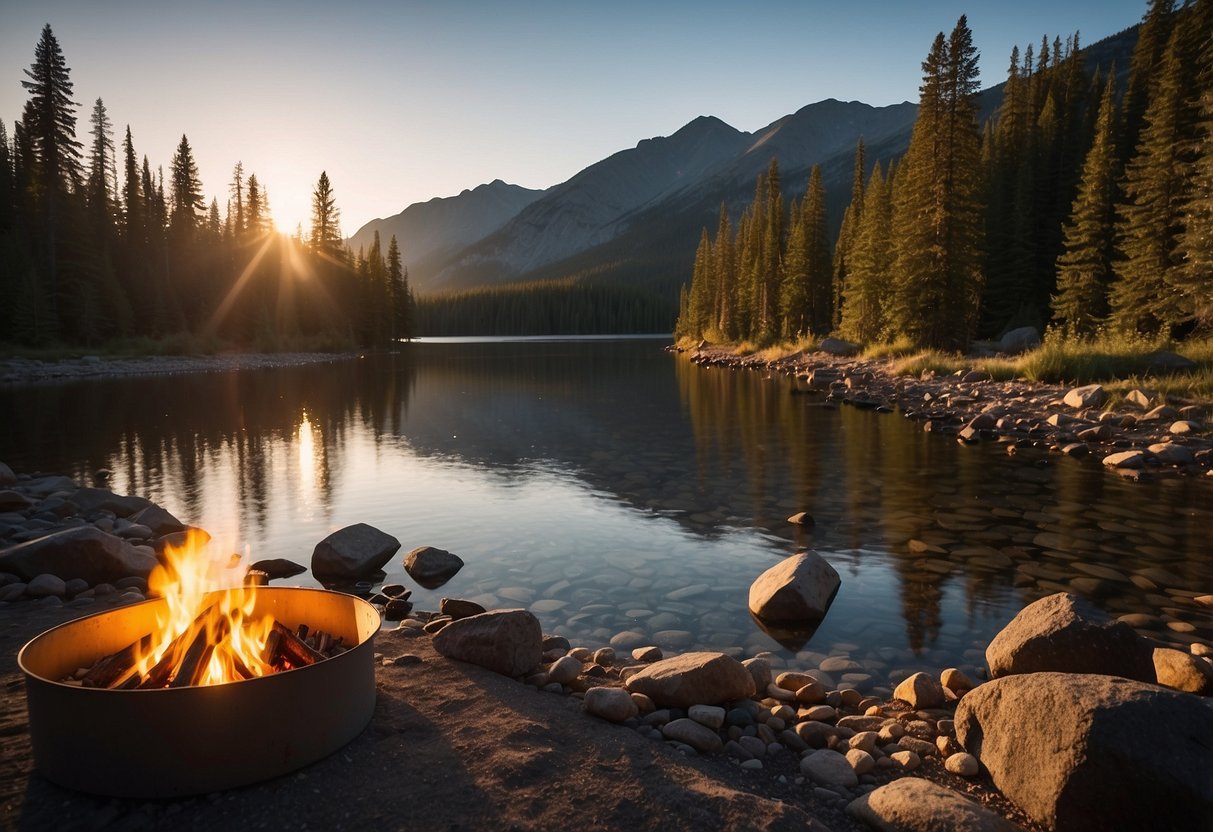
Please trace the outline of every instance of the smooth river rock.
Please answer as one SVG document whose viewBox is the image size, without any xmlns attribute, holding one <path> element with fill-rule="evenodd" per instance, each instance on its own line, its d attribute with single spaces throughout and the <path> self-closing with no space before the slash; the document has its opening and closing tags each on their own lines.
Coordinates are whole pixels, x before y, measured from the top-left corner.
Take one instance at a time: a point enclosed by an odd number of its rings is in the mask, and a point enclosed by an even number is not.
<svg viewBox="0 0 1213 832">
<path fill-rule="evenodd" d="M 463 567 L 465 561 L 450 552 L 430 546 L 424 546 L 413 549 L 405 556 L 404 563 L 405 570 L 417 583 L 426 588 L 435 588 L 447 582 Z"/>
<path fill-rule="evenodd" d="M 851 802 L 846 809 L 848 814 L 875 829 L 885 832 L 936 832 L 943 829 L 952 832 L 1019 832 L 1020 827 L 981 805 L 950 789 L 917 777 L 905 777 L 887 784 Z"/>
<path fill-rule="evenodd" d="M 28 580 L 45 573 L 53 574 L 66 581 L 75 578 L 82 579 L 91 584 L 111 582 L 132 576 L 145 578 L 158 563 L 151 548 L 134 546 L 126 540 L 102 531 L 92 526 L 82 526 L 64 530 L 0 551 L 0 572 L 10 572 Z"/>
<path fill-rule="evenodd" d="M 1213 665 L 1192 654 L 1169 648 L 1155 648 L 1153 652 L 1153 661 L 1158 684 L 1177 690 L 1196 694 L 1207 695 L 1213 692 Z"/>
<path fill-rule="evenodd" d="M 658 707 L 687 707 L 698 704 L 715 704 L 749 697 L 755 692 L 754 681 L 749 670 L 730 656 L 716 652 L 695 652 L 669 658 L 651 664 L 629 677 L 626 682 L 627 691 L 646 694 Z"/>
<path fill-rule="evenodd" d="M 1126 623 L 1114 620 L 1088 602 L 1068 593 L 1056 593 L 1028 605 L 991 641 L 985 653 L 991 676 L 995 678 L 1017 674 L 1045 671 L 1106 674 L 1150 682 L 1156 679 L 1152 658 L 1152 647 Z"/>
<path fill-rule="evenodd" d="M 717 752 L 723 749 L 723 741 L 715 731 L 689 718 L 681 718 L 672 721 L 662 726 L 661 730 L 664 737 L 690 746 L 700 752 L 709 753 Z"/>
<path fill-rule="evenodd" d="M 493 611 L 449 622 L 433 637 L 435 650 L 447 657 L 479 665 L 508 676 L 522 676 L 538 667 L 542 658 L 542 628 L 537 618 L 528 610 L 515 609 Z"/>
<path fill-rule="evenodd" d="M 358 523 L 335 531 L 316 545 L 311 560 L 312 572 L 319 576 L 338 578 L 360 578 L 371 574 L 382 568 L 400 548 L 400 542 L 394 537 L 364 523 Z"/>
<path fill-rule="evenodd" d="M 819 784 L 852 787 L 858 785 L 858 777 L 851 764 L 843 754 L 830 749 L 820 749 L 809 754 L 802 759 L 800 765 L 801 773 Z"/>
<path fill-rule="evenodd" d="M 809 622 L 819 620 L 824 617 L 840 585 L 839 574 L 827 561 L 815 552 L 807 551 L 798 555 L 787 558 L 767 570 L 754 581 L 749 592 L 749 610 L 757 617 L 768 622 Z"/>
<path fill-rule="evenodd" d="M 586 712 L 612 722 L 620 723 L 638 714 L 638 709 L 637 705 L 629 694 L 623 688 L 599 686 L 590 688 L 584 693 L 583 707 Z"/>
<path fill-rule="evenodd" d="M 1213 732 L 1213 701 L 1128 679 L 1103 675 L 1042 672 L 1009 676 L 980 685 L 961 700 L 956 711 L 956 735 L 962 746 L 978 758 L 998 789 L 1034 820 L 1048 828 L 1081 832 L 1114 829 L 1198 829 L 1213 822 L 1213 757 L 1209 748 Z"/>
</svg>

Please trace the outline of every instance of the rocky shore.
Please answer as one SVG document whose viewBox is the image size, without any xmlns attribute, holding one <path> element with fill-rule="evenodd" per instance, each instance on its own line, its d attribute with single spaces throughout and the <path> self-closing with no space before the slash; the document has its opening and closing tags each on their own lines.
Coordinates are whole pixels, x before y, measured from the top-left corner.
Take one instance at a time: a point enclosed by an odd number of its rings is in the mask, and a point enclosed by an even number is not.
<svg viewBox="0 0 1213 832">
<path fill-rule="evenodd" d="M 703 344 L 691 352 L 691 361 L 707 369 L 755 370 L 794 379 L 794 392 L 822 398 L 827 403 L 901 414 L 922 424 L 923 430 L 953 437 L 962 444 L 997 442 L 1005 445 L 1009 454 L 1037 451 L 1100 460 L 1108 470 L 1133 481 L 1159 474 L 1213 477 L 1213 440 L 1208 427 L 1213 412 L 1208 403 L 1166 402 L 1148 389 L 1131 390 L 1115 407 L 1108 407 L 1109 395 L 1097 384 L 1071 388 L 1026 381 L 997 381 L 974 369 L 940 377 L 928 372 L 917 378 L 892 375 L 889 360 L 856 357 L 857 346 L 827 338 L 815 352 L 803 352 L 772 360 L 753 355 L 739 356 L 726 347 Z"/>
<path fill-rule="evenodd" d="M 739 660 L 725 652 L 705 651 L 669 655 L 653 644 L 591 650 L 546 633 L 529 609 L 488 610 L 464 599 L 444 598 L 437 611 L 413 610 L 404 585 L 374 587 L 370 580 L 401 548 L 396 538 L 362 523 L 344 528 L 318 543 L 310 567 L 330 580 L 355 581 L 397 626 L 377 636 L 380 699 L 371 725 L 356 742 L 321 763 L 271 784 L 193 800 L 158 803 L 104 800 L 67 792 L 33 776 L 14 652 L 23 640 L 68 617 L 145 598 L 147 573 L 187 527 L 158 505 L 56 477 L 16 475 L 0 464 L 0 640 L 5 703 L 0 719 L 4 826 L 33 828 L 63 817 L 78 824 L 144 828 L 170 822 L 190 828 L 253 828 L 291 816 L 343 783 L 345 814 L 314 808 L 332 829 L 407 822 L 408 828 L 584 826 L 588 828 L 1005 829 L 1205 828 L 1213 822 L 1213 760 L 1206 745 L 1213 734 L 1213 652 L 1201 642 L 1184 651 L 1155 644 L 1071 594 L 1057 592 L 1024 608 L 989 645 L 977 680 L 953 667 L 940 674 L 914 673 L 899 681 L 890 698 L 865 695 L 845 682 L 854 662 L 835 655 L 804 666 L 771 655 Z M 456 554 L 418 546 L 403 559 L 406 573 L 420 586 L 440 586 L 463 566 Z M 755 583 L 750 606 L 769 613 L 775 579 L 805 595 L 800 614 L 817 614 L 822 601 L 777 566 Z M 299 573 L 305 566 L 277 560 L 252 565 L 259 582 Z M 387 761 L 415 779 L 381 782 Z M 802 555 L 783 570 L 820 567 Z"/>
<path fill-rule="evenodd" d="M 0 384 L 13 384 L 93 378 L 144 375 L 169 375 L 204 372 L 224 372 L 236 370 L 276 368 L 347 361 L 356 356 L 352 353 L 239 353 L 213 355 L 116 357 L 87 356 L 53 361 L 22 358 L 0 358 Z"/>
</svg>

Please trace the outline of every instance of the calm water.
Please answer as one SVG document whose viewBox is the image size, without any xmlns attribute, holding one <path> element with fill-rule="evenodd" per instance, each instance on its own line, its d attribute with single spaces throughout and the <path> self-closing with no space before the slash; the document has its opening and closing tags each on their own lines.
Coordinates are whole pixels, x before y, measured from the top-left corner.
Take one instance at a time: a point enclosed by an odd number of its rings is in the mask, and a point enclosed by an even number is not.
<svg viewBox="0 0 1213 832">
<path fill-rule="evenodd" d="M 98 467 L 112 469 L 114 491 L 146 495 L 250 558 L 285 557 L 307 564 L 314 544 L 337 527 L 365 521 L 400 538 L 403 552 L 426 543 L 458 553 L 468 565 L 439 590 L 413 589 L 419 607 L 433 609 L 442 595 L 473 598 L 488 606 L 528 606 L 553 631 L 593 648 L 625 630 L 670 649 L 733 649 L 738 656 L 770 651 L 800 665 L 845 653 L 859 665 L 840 669 L 856 687 L 878 689 L 907 669 L 979 665 L 984 644 L 1023 604 L 1064 587 L 1116 613 L 1141 613 L 1140 625 L 1161 638 L 1184 644 L 1213 637 L 1213 621 L 1191 598 L 1213 590 L 1213 482 L 1183 479 L 1131 484 L 1109 474 L 1096 462 L 1029 454 L 1009 458 L 1000 444 L 962 447 L 895 415 L 828 407 L 758 373 L 699 368 L 660 349 L 661 341 L 412 343 L 396 354 L 279 370 L 12 386 L 0 389 L 0 458 L 19 471 L 63 471 L 84 480 Z M 759 573 L 802 545 L 817 548 L 843 577 L 830 613 L 815 632 L 765 632 L 746 611 L 748 586 Z M 785 517 L 804 509 L 818 521 L 808 534 L 788 525 Z M 397 556 L 387 574 L 410 585 Z M 910 552 L 911 539 L 929 544 L 930 552 Z"/>
</svg>

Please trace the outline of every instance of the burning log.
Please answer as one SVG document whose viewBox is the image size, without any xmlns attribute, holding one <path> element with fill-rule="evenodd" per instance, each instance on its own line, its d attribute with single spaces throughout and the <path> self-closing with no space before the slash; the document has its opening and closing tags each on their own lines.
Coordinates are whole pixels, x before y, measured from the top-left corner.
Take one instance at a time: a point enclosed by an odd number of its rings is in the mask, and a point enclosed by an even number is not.
<svg viewBox="0 0 1213 832">
<path fill-rule="evenodd" d="M 151 668 L 138 685 L 138 689 L 159 688 L 167 686 L 183 658 L 181 651 L 189 638 L 200 632 L 205 646 L 206 620 L 214 611 L 216 604 L 212 603 L 197 615 L 189 627 L 172 641 L 158 662 Z"/>
<path fill-rule="evenodd" d="M 327 658 L 304 642 L 293 632 L 278 621 L 274 621 L 272 626 L 271 639 L 274 633 L 279 635 L 274 653 L 266 653 L 273 658 L 281 657 L 290 663 L 292 667 L 298 667 L 310 665 Z M 306 624 L 300 627 L 306 632 Z"/>
<path fill-rule="evenodd" d="M 152 637 L 150 633 L 141 639 L 116 652 L 105 657 L 96 663 L 81 679 L 81 685 L 86 687 L 105 688 L 119 687 L 122 682 L 127 680 L 134 671 L 134 663 L 138 655 L 150 648 Z"/>
</svg>

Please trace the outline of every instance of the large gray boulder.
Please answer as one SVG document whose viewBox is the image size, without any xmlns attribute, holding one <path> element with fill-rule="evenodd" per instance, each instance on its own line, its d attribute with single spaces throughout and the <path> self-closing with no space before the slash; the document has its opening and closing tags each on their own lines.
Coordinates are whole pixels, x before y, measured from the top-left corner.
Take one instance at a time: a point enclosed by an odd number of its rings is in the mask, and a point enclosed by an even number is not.
<svg viewBox="0 0 1213 832">
<path fill-rule="evenodd" d="M 527 610 L 513 609 L 492 611 L 452 621 L 440 630 L 433 638 L 434 649 L 446 657 L 475 664 L 508 676 L 522 676 L 538 667 L 542 659 L 542 628 L 537 618 Z"/>
<path fill-rule="evenodd" d="M 1023 353 L 1040 345 L 1041 341 L 1040 333 L 1034 326 L 1026 326 L 1011 330 L 1004 334 L 998 343 L 998 351 L 1004 354 L 1013 355 Z"/>
<path fill-rule="evenodd" d="M 754 681 L 749 670 L 736 660 L 726 654 L 714 652 L 689 653 L 655 662 L 629 677 L 625 683 L 628 691 L 647 695 L 659 707 L 687 707 L 698 704 L 713 705 L 749 697 L 755 692 Z"/>
<path fill-rule="evenodd" d="M 1011 676 L 978 686 L 961 700 L 954 719 L 959 742 L 980 760 L 998 789 L 1036 821 L 1050 829 L 1076 830 L 1141 829 L 1207 829 L 1213 827 L 1213 756 L 1209 748 L 1213 732 L 1213 701 L 1124 678 L 1100 675 L 1044 672 Z"/>
<path fill-rule="evenodd" d="M 905 777 L 889 783 L 851 802 L 846 809 L 848 814 L 875 829 L 885 832 L 934 832 L 939 829 L 954 832 L 1019 832 L 1020 827 L 978 803 L 948 788 L 918 777 Z"/>
<path fill-rule="evenodd" d="M 404 565 L 406 572 L 420 585 L 427 588 L 435 588 L 444 584 L 463 567 L 464 561 L 456 555 L 444 550 L 431 546 L 422 546 L 412 550 L 405 556 Z"/>
<path fill-rule="evenodd" d="M 45 573 L 53 574 L 66 581 L 75 578 L 85 580 L 91 585 L 119 580 L 126 577 L 136 576 L 145 578 L 157 564 L 155 556 L 147 548 L 137 548 L 124 539 L 104 532 L 92 526 L 80 526 L 61 531 L 0 551 L 0 572 L 10 572 L 28 580 Z"/>
<path fill-rule="evenodd" d="M 400 548 L 400 542 L 394 537 L 364 523 L 358 523 L 335 531 L 317 544 L 312 555 L 311 568 L 315 575 L 330 578 L 360 578 L 371 574 L 382 568 Z"/>
<path fill-rule="evenodd" d="M 1056 593 L 1028 605 L 991 641 L 985 653 L 991 677 L 1047 671 L 1114 675 L 1149 682 L 1155 682 L 1151 645 L 1139 636 L 1128 623 L 1114 620 L 1087 602 L 1069 593 Z"/>
<path fill-rule="evenodd" d="M 839 575 L 830 564 L 814 551 L 807 551 L 798 555 L 787 558 L 769 569 L 755 580 L 749 591 L 749 609 L 757 617 L 768 622 L 807 622 L 820 620 L 824 617 L 840 585 Z"/>
</svg>

